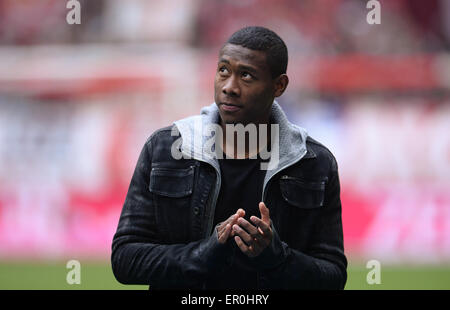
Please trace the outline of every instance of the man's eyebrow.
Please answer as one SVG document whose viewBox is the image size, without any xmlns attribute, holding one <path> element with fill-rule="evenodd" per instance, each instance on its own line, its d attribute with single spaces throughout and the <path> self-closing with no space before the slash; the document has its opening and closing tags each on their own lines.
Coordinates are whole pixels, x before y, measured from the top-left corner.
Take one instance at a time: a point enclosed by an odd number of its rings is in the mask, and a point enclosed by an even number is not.
<svg viewBox="0 0 450 310">
<path fill-rule="evenodd" d="M 257 72 L 257 69 L 253 67 L 245 65 L 241 65 L 237 66 L 241 69 L 242 69 L 255 73 Z M 223 63 L 230 64 L 230 63 L 227 59 L 221 58 L 220 58 L 218 63 Z"/>
</svg>

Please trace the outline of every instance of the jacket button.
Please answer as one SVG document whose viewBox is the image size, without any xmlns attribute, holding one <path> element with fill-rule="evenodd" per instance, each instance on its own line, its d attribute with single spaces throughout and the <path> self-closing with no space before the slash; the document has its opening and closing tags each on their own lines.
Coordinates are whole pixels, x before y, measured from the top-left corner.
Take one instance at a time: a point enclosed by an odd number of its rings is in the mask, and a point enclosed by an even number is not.
<svg viewBox="0 0 450 310">
<path fill-rule="evenodd" d="M 199 214 L 199 208 L 198 207 L 194 207 L 193 210 L 194 214 L 197 215 Z"/>
</svg>

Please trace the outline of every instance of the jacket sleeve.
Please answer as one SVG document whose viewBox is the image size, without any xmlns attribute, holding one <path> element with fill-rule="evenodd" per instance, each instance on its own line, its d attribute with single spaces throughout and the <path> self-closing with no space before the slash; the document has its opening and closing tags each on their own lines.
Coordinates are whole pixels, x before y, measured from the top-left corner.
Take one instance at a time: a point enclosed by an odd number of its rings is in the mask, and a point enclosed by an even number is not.
<svg viewBox="0 0 450 310">
<path fill-rule="evenodd" d="M 208 238 L 185 244 L 158 244 L 159 237 L 155 217 L 155 209 L 149 187 L 150 173 L 152 158 L 152 147 L 150 138 L 141 152 L 128 190 L 112 245 L 111 261 L 113 273 L 118 281 L 124 284 L 146 284 L 153 288 L 199 288 L 206 277 L 219 268 L 224 260 L 227 245 L 219 244 L 215 228 L 212 235 Z"/>
<path fill-rule="evenodd" d="M 304 253 L 288 246 L 285 242 L 281 241 L 273 226 L 273 235 L 272 244 L 261 253 L 255 260 L 255 266 L 262 273 L 268 287 L 283 289 L 343 289 L 347 279 L 347 261 L 344 254 L 342 220 L 341 215 L 340 186 L 336 162 L 333 158 L 329 181 L 325 193 L 325 201 L 315 224 L 308 253 Z"/>
</svg>

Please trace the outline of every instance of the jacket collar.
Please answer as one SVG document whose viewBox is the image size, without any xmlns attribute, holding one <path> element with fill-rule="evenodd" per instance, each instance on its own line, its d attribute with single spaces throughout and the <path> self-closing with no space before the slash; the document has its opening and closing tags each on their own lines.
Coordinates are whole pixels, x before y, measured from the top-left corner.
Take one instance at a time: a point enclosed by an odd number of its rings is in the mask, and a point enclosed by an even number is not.
<svg viewBox="0 0 450 310">
<path fill-rule="evenodd" d="M 271 123 L 279 125 L 279 131 L 278 140 L 276 139 L 271 143 L 278 143 L 279 149 L 279 154 L 277 162 L 270 170 L 274 173 L 296 162 L 302 158 L 315 158 L 314 152 L 306 146 L 307 133 L 305 129 L 297 126 L 289 122 L 284 112 L 278 103 L 275 100 L 272 105 L 271 118 Z M 211 105 L 202 108 L 200 115 L 194 116 L 179 120 L 174 123 L 182 139 L 181 148 L 182 153 L 195 159 L 207 162 L 218 168 L 218 163 L 212 154 L 204 154 L 203 148 L 209 137 L 204 135 L 204 129 L 211 124 L 219 124 L 220 117 L 218 108 L 216 104 L 212 103 Z"/>
<path fill-rule="evenodd" d="M 316 156 L 315 152 L 311 149 L 309 145 L 306 145 L 307 149 L 307 153 L 304 155 L 303 159 L 317 158 L 316 157 Z"/>
</svg>

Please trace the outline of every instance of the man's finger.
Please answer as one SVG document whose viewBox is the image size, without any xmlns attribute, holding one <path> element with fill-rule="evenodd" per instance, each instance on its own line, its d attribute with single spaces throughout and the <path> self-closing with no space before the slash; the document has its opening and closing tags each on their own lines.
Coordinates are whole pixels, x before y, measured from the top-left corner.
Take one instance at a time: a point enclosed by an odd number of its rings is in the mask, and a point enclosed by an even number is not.
<svg viewBox="0 0 450 310">
<path fill-rule="evenodd" d="M 254 226 L 258 227 L 258 231 L 263 235 L 266 236 L 270 234 L 271 233 L 270 222 L 269 220 L 269 223 L 267 223 L 263 221 L 259 218 L 255 216 L 253 216 L 249 219 L 256 225 Z"/>
<path fill-rule="evenodd" d="M 239 236 L 235 236 L 234 239 L 236 243 L 240 249 L 244 254 L 248 254 L 249 250 L 249 248 L 242 240 Z"/>
<path fill-rule="evenodd" d="M 235 214 L 231 215 L 224 223 L 229 224 L 231 224 L 231 226 L 236 219 L 237 219 L 237 215 Z"/>
<path fill-rule="evenodd" d="M 245 211 L 243 209 L 239 209 L 236 213 L 230 216 L 224 223 L 227 223 L 231 225 L 235 224 L 237 220 L 245 215 Z"/>
<path fill-rule="evenodd" d="M 232 228 L 236 235 L 238 235 L 242 241 L 243 240 L 246 244 L 250 245 L 253 240 L 253 237 L 247 233 L 244 229 L 242 229 L 239 225 L 235 224 Z"/>
<path fill-rule="evenodd" d="M 269 210 L 266 206 L 264 202 L 260 202 L 259 204 L 259 208 L 261 215 L 261 220 L 266 223 L 270 223 L 270 214 Z"/>
<path fill-rule="evenodd" d="M 239 218 L 237 221 L 237 224 L 241 227 L 246 230 L 248 234 L 249 234 L 253 237 L 257 237 L 258 236 L 258 232 L 257 227 L 256 227 L 243 218 Z"/>
<path fill-rule="evenodd" d="M 220 243 L 225 243 L 229 236 L 231 231 L 231 226 L 230 224 L 226 224 L 224 228 L 220 234 L 219 233 L 219 238 L 218 238 Z"/>
<path fill-rule="evenodd" d="M 236 224 L 237 219 L 244 216 L 245 215 L 245 211 L 242 209 L 238 209 L 236 213 L 232 215 L 225 221 L 223 223 L 219 229 L 223 229 L 219 231 L 222 232 L 225 228 L 228 223 L 230 226 L 230 235 L 234 237 L 235 233 L 231 228 L 234 224 Z"/>
<path fill-rule="evenodd" d="M 244 211 L 241 207 L 240 210 L 239 208 L 235 214 L 237 217 L 237 218 L 242 217 L 246 216 L 245 215 L 245 209 Z"/>
</svg>

